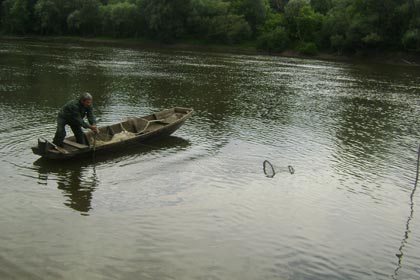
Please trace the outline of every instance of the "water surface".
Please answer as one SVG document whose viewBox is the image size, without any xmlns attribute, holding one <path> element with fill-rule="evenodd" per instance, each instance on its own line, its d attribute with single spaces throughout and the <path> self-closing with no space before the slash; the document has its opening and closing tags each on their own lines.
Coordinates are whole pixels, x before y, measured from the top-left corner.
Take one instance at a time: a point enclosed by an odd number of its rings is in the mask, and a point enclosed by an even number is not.
<svg viewBox="0 0 420 280">
<path fill-rule="evenodd" d="M 414 184 L 419 136 L 420 68 L 369 64 L 353 64 L 264 56 L 251 56 L 172 50 L 29 42 L 0 41 L 0 159 L 0 278 L 11 279 L 420 279 L 420 221 L 417 214 L 418 192 L 410 198 Z M 195 108 L 195 114 L 172 138 L 96 157 L 66 163 L 41 160 L 29 150 L 39 136 L 52 139 L 58 108 L 84 90 L 94 94 L 95 111 L 103 125 L 177 106 Z M 265 159 L 274 164 L 277 174 L 273 179 L 265 177 L 261 166 Z M 292 175 L 288 170 L 288 164 L 297 171 Z"/>
</svg>

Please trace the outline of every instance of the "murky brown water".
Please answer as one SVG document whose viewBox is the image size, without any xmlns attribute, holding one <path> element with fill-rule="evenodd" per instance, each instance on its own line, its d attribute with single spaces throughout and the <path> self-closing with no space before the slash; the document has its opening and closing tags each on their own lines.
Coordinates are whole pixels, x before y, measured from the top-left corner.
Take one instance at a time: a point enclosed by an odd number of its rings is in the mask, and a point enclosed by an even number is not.
<svg viewBox="0 0 420 280">
<path fill-rule="evenodd" d="M 419 192 L 414 193 L 412 213 L 410 196 L 414 183 L 419 132 L 420 68 L 342 63 L 287 58 L 178 51 L 27 42 L 0 41 L 0 153 L 1 157 L 0 210 L 0 279 L 324 279 L 420 279 L 420 221 L 417 211 Z M 95 109 L 103 124 L 115 123 L 127 117 L 144 115 L 174 106 L 193 107 L 197 113 L 172 137 L 149 145 L 97 157 L 95 166 L 90 158 L 81 161 L 64 163 L 39 160 L 29 149 L 40 135 L 51 139 L 55 129 L 55 117 L 59 107 L 82 91 L 89 91 L 95 96 Z M 267 159 L 275 165 L 277 175 L 271 179 L 264 177 L 261 164 Z M 296 172 L 291 176 L 287 165 L 292 165 Z"/>
</svg>

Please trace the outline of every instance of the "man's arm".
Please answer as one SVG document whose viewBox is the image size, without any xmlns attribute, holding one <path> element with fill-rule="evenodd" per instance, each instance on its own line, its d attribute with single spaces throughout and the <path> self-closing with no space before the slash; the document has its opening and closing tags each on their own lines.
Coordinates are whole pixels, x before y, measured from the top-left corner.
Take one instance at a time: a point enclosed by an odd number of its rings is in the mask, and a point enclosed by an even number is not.
<svg viewBox="0 0 420 280">
<path fill-rule="evenodd" d="M 87 117 L 90 124 L 90 125 L 95 126 L 96 126 L 96 118 L 93 112 L 93 111 L 92 107 L 88 108 L 87 109 Z"/>
<path fill-rule="evenodd" d="M 87 109 L 87 117 L 90 125 L 88 125 L 88 129 L 89 127 L 93 132 L 98 133 L 98 130 L 96 124 L 96 119 L 94 113 L 93 115 L 93 111 L 92 107 L 88 108 Z"/>
</svg>

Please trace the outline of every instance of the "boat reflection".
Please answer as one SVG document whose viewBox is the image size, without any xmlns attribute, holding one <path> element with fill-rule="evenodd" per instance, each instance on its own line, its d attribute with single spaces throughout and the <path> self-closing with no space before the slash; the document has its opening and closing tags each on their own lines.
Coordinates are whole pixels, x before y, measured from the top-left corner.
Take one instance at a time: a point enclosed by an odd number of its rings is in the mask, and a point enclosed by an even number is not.
<svg viewBox="0 0 420 280">
<path fill-rule="evenodd" d="M 190 141 L 177 137 L 171 136 L 156 142 L 134 146 L 129 149 L 118 150 L 110 154 L 101 154 L 97 156 L 92 155 L 92 157 L 75 160 L 65 161 L 52 161 L 41 158 L 33 163 L 35 169 L 38 173 L 38 184 L 43 185 L 49 185 L 54 184 L 63 194 L 66 199 L 64 204 L 72 209 L 77 211 L 84 215 L 88 216 L 90 211 L 93 209 L 92 203 L 94 191 L 100 186 L 101 182 L 97 170 L 103 166 L 107 168 L 115 161 L 119 162 L 136 157 L 140 157 L 152 152 L 166 151 L 170 148 L 174 152 L 184 149 L 190 145 Z"/>
</svg>

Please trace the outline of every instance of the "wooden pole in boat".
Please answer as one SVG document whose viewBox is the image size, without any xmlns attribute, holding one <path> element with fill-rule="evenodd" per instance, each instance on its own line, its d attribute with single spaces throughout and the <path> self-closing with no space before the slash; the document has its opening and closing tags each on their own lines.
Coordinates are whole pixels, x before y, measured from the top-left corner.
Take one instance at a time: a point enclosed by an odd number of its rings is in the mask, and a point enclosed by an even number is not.
<svg viewBox="0 0 420 280">
<path fill-rule="evenodd" d="M 94 131 L 94 136 L 93 145 L 92 154 L 94 166 L 96 164 L 95 159 L 96 146 L 97 136 L 98 133 L 95 133 Z"/>
<path fill-rule="evenodd" d="M 96 147 L 97 133 L 94 133 L 94 137 L 93 148 L 93 152 L 97 151 L 96 150 Z"/>
</svg>

